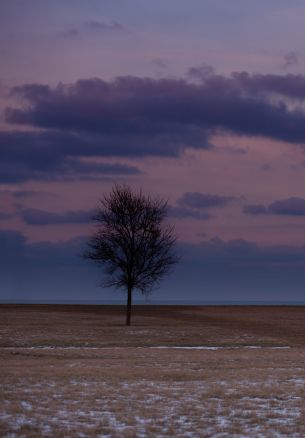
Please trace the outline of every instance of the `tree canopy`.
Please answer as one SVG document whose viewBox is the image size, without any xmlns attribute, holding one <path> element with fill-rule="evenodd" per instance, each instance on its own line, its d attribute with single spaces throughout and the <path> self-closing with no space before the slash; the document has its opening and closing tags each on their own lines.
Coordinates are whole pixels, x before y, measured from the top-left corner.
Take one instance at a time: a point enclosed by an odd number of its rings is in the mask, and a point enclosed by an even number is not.
<svg viewBox="0 0 305 438">
<path fill-rule="evenodd" d="M 88 249 L 85 253 L 85 257 L 94 261 L 101 267 L 103 274 L 103 280 L 102 285 L 108 287 L 125 288 L 127 292 L 127 309 L 126 324 L 130 324 L 132 293 L 135 288 L 144 294 L 149 293 L 169 271 L 178 260 L 173 250 L 176 239 L 172 226 L 164 223 L 167 211 L 167 201 L 160 198 L 153 198 L 149 195 L 144 195 L 141 191 L 135 192 L 127 185 L 116 185 L 109 194 L 102 198 L 93 219 L 97 225 L 97 229 L 88 242 Z"/>
</svg>

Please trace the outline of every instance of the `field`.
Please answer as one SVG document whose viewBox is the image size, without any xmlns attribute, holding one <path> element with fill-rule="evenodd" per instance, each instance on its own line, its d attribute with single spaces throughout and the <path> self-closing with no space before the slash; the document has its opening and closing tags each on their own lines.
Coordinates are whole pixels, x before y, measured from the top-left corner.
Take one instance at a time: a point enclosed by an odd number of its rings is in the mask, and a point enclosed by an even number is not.
<svg viewBox="0 0 305 438">
<path fill-rule="evenodd" d="M 305 307 L 225 306 L 221 307 L 161 306 L 138 306 L 134 308 L 131 328 L 124 327 L 124 308 L 119 306 L 84 306 L 0 305 L 0 436 L 9 437 L 200 437 L 305 437 Z"/>
</svg>

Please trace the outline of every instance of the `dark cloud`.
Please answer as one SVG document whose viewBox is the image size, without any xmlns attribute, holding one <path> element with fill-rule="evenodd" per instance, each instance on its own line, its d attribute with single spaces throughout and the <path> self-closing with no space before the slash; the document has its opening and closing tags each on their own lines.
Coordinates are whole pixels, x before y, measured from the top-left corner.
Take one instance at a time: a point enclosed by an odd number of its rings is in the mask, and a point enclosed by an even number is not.
<svg viewBox="0 0 305 438">
<path fill-rule="evenodd" d="M 272 165 L 269 163 L 264 163 L 261 167 L 260 165 L 260 170 L 269 172 L 270 171 L 272 170 Z"/>
<path fill-rule="evenodd" d="M 173 218 L 180 219 L 190 218 L 194 219 L 203 220 L 207 220 L 211 218 L 212 217 L 209 213 L 197 211 L 190 208 L 173 206 L 169 206 L 168 211 L 168 216 Z"/>
<path fill-rule="evenodd" d="M 179 205 L 186 207 L 199 209 L 204 208 L 208 208 L 213 207 L 222 206 L 226 204 L 230 201 L 235 199 L 235 197 L 229 196 L 225 196 L 209 194 L 205 193 L 193 192 L 186 192 L 178 201 Z"/>
<path fill-rule="evenodd" d="M 69 211 L 62 213 L 55 213 L 33 208 L 21 209 L 19 214 L 26 223 L 30 225 L 39 225 L 41 226 L 59 224 L 64 224 L 68 223 L 73 224 L 82 224 L 90 222 L 92 218 L 94 212 L 93 210 L 87 211 L 82 210 L 74 211 Z"/>
<path fill-rule="evenodd" d="M 215 71 L 213 67 L 209 65 L 205 64 L 195 67 L 193 67 L 189 68 L 187 73 L 189 78 L 197 80 L 204 81 L 214 76 L 215 75 Z"/>
<path fill-rule="evenodd" d="M 287 97 L 301 100 L 305 98 L 305 76 L 301 75 L 287 74 L 288 75 L 262 74 L 255 74 L 251 75 L 246 72 L 242 72 L 238 73 L 233 73 L 232 78 L 232 87 L 235 82 L 235 86 L 249 93 L 254 97 L 257 92 L 262 100 L 263 98 L 265 102 L 271 95 L 275 93 L 283 97 Z M 279 105 L 274 107 L 279 109 L 286 110 L 283 112 L 287 112 L 287 108 L 282 101 Z M 297 116 L 303 114 L 302 112 L 293 111 L 288 114 Z"/>
<path fill-rule="evenodd" d="M 109 22 L 109 23 L 96 20 L 89 20 L 84 22 L 84 26 L 89 29 L 95 31 L 103 33 L 107 33 L 118 32 L 126 31 L 125 27 L 121 24 L 115 21 Z"/>
<path fill-rule="evenodd" d="M 99 179 L 113 175 L 135 175 L 141 173 L 139 169 L 134 166 L 118 163 L 105 163 L 80 160 L 81 157 L 94 157 L 100 153 L 100 143 L 99 139 L 79 136 L 73 134 L 48 131 L 46 132 L 38 132 L 0 131 L 0 182 L 9 183 L 16 183 L 31 180 L 61 181 L 83 179 Z M 104 155 L 111 155 L 111 145 L 108 145 L 108 149 L 104 151 Z"/>
<path fill-rule="evenodd" d="M 13 215 L 11 213 L 3 212 L 0 211 L 0 221 L 3 220 L 5 220 L 10 219 Z"/>
<path fill-rule="evenodd" d="M 91 35 L 104 36 L 124 34 L 128 33 L 127 29 L 121 24 L 115 21 L 107 22 L 100 21 L 96 20 L 88 20 L 76 26 L 65 31 L 60 33 L 59 36 L 63 38 L 73 39 L 79 37 L 83 35 Z"/>
<path fill-rule="evenodd" d="M 299 57 L 298 53 L 294 51 L 290 51 L 284 55 L 284 62 L 283 67 L 289 69 L 289 68 L 297 66 L 299 63 Z"/>
<path fill-rule="evenodd" d="M 6 120 L 12 123 L 25 124 L 64 131 L 94 133 L 99 135 L 101 155 L 106 143 L 108 148 L 114 148 L 114 154 L 120 153 L 128 155 L 177 155 L 182 148 L 187 146 L 202 147 L 208 147 L 205 127 L 191 120 L 184 120 L 185 109 L 178 104 L 183 104 L 184 98 L 191 99 L 196 91 L 191 84 L 187 84 L 183 81 L 143 79 L 134 77 L 122 77 L 113 82 L 106 82 L 100 79 L 82 80 L 70 86 L 61 85 L 42 96 L 39 85 L 37 96 L 32 95 L 36 85 L 14 88 L 11 93 L 23 98 L 31 105 L 27 110 L 8 108 L 6 112 Z"/>
<path fill-rule="evenodd" d="M 247 214 L 257 215 L 262 214 L 274 214 L 278 215 L 301 216 L 305 216 L 305 198 L 291 197 L 286 199 L 281 200 L 277 200 L 271 203 L 270 205 L 266 206 L 260 204 L 246 205 L 243 208 L 243 212 Z"/>
<path fill-rule="evenodd" d="M 161 69 L 165 69 L 167 66 L 167 64 L 165 60 L 160 58 L 155 58 L 157 59 L 152 60 L 152 64 L 156 67 L 160 68 Z"/>
<path fill-rule="evenodd" d="M 209 240 L 197 245 L 192 245 L 192 249 L 194 250 L 194 255 L 189 256 L 194 257 L 201 256 L 203 263 L 215 263 L 219 264 L 226 263 L 236 264 L 240 266 L 247 265 L 266 266 L 276 264 L 288 264 L 297 262 L 301 262 L 305 264 L 305 244 L 300 246 L 278 245 L 270 245 L 262 246 L 255 243 L 242 239 L 236 239 L 225 241 L 217 237 Z"/>
<path fill-rule="evenodd" d="M 201 66 L 190 70 L 188 75 L 197 78 L 196 82 L 183 79 L 156 79 L 125 76 L 109 82 L 97 78 L 81 80 L 69 85 L 60 84 L 54 88 L 41 84 L 29 84 L 11 88 L 10 97 L 19 100 L 18 106 L 7 108 L 5 112 L 6 123 L 42 128 L 36 131 L 0 131 L 0 182 L 20 182 L 30 179 L 68 179 L 95 178 L 109 172 L 110 165 L 83 164 L 79 157 L 128 156 L 177 156 L 187 147 L 206 149 L 211 147 L 211 134 L 219 132 L 228 132 L 244 135 L 265 137 L 305 145 L 305 116 L 303 110 L 291 109 L 285 98 L 305 99 L 305 75 L 267 75 L 239 72 L 227 77 L 215 74 L 211 67 Z M 133 174 L 139 172 L 135 167 L 113 168 L 113 173 Z M 273 99 L 275 93 L 281 98 Z"/>
<path fill-rule="evenodd" d="M 305 198 L 292 197 L 287 199 L 282 200 L 278 200 L 274 202 L 269 205 L 268 210 L 272 213 L 280 215 L 288 215 L 301 216 L 305 216 Z"/>
<path fill-rule="evenodd" d="M 57 259 L 60 265 L 65 260 L 69 262 L 69 257 L 73 259 L 79 255 L 81 246 L 85 244 L 85 240 L 84 237 L 71 240 L 71 241 L 53 243 L 49 242 L 29 243 L 23 234 L 14 230 L 0 230 L 0 245 L 2 249 L 0 253 L 0 259 L 3 264 L 6 259 L 10 263 L 15 260 L 15 262 L 11 269 L 19 270 L 19 264 L 22 258 L 25 261 L 28 268 L 35 260 L 38 266 L 44 265 L 46 260 Z"/>
<path fill-rule="evenodd" d="M 243 213 L 254 215 L 266 214 L 267 213 L 267 209 L 264 205 L 260 204 L 251 204 L 243 206 Z"/>
<path fill-rule="evenodd" d="M 9 93 L 10 98 L 11 97 L 19 97 L 23 98 L 32 102 L 34 102 L 38 99 L 46 99 L 51 96 L 52 90 L 51 92 L 51 88 L 47 85 L 43 84 L 37 84 L 33 83 L 31 84 L 27 84 L 20 86 L 16 86 L 11 89 Z"/>
<path fill-rule="evenodd" d="M 142 173 L 138 168 L 129 165 L 118 163 L 107 163 L 82 161 L 75 159 L 73 160 L 65 160 L 65 166 L 71 166 L 71 171 L 80 175 L 92 174 L 113 175 L 134 175 Z"/>
<path fill-rule="evenodd" d="M 9 192 L 14 198 L 19 199 L 38 198 L 38 199 L 45 198 L 43 199 L 50 198 L 56 198 L 60 197 L 57 194 L 49 192 L 44 191 L 32 190 L 16 190 L 18 191 Z"/>
<path fill-rule="evenodd" d="M 176 157 L 189 141 L 198 142 L 201 138 L 203 148 L 210 148 L 207 137 L 194 128 L 184 130 L 178 127 L 172 135 L 153 135 L 155 133 L 123 135 L 118 131 L 110 135 L 100 135 L 95 133 L 85 132 L 76 133 L 72 132 L 48 130 L 39 132 L 4 131 L 0 132 L 0 156 L 3 162 L 12 160 L 18 162 L 30 164 L 36 170 L 40 170 L 40 164 L 50 166 L 53 162 L 55 166 L 68 156 L 71 157 L 97 157 L 120 156 L 131 157 L 154 156 L 167 156 Z M 75 161 L 69 165 L 76 165 Z"/>
<path fill-rule="evenodd" d="M 60 33 L 60 37 L 65 38 L 69 38 L 67 39 L 74 38 L 75 38 L 79 36 L 80 35 L 80 31 L 79 30 L 75 28 L 72 28 Z"/>
<path fill-rule="evenodd" d="M 267 137 L 297 143 L 305 140 L 304 113 L 300 110 L 292 110 L 282 101 L 275 104 L 272 94 L 277 93 L 281 95 L 301 99 L 305 97 L 305 77 L 301 75 L 251 75 L 246 72 L 234 73 L 229 77 L 218 75 L 211 72 L 198 84 L 176 79 L 156 79 L 133 77 L 120 77 L 110 83 L 99 78 L 82 80 L 70 85 L 61 84 L 54 88 L 46 88 L 38 84 L 15 87 L 11 90 L 12 95 L 22 97 L 28 105 L 24 108 L 7 108 L 6 113 L 6 122 L 22 124 L 64 131 L 97 133 L 104 136 L 110 141 L 117 134 L 124 136 L 128 145 L 130 136 L 143 140 L 153 138 L 166 145 L 169 140 L 180 138 L 180 146 L 206 147 L 206 134 L 216 130 L 226 130 L 239 134 Z"/>
</svg>

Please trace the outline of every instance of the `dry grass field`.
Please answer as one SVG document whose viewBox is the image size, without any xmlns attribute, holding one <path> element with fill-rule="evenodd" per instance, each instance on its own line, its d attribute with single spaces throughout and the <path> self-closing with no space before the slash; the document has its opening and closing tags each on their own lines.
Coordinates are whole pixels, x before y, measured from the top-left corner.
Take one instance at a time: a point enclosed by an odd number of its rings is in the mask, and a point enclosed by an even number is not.
<svg viewBox="0 0 305 438">
<path fill-rule="evenodd" d="M 137 306 L 134 310 L 132 327 L 124 327 L 124 308 L 117 306 L 83 306 L 1 305 L 0 311 L 0 435 L 6 437 L 263 437 L 305 437 L 305 307 L 276 307 L 234 306 L 213 307 L 167 306 Z"/>
</svg>

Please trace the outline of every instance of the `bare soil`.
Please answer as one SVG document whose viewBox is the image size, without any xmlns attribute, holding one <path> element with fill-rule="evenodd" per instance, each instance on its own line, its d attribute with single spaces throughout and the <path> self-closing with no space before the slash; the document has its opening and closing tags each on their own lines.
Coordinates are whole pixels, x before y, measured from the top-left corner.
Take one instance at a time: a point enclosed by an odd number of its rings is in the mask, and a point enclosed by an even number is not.
<svg viewBox="0 0 305 438">
<path fill-rule="evenodd" d="M 0 435 L 6 437 L 88 437 L 233 437 L 305 437 L 305 367 L 305 307 L 268 306 L 135 306 L 133 311 L 131 328 L 124 325 L 125 308 L 118 306 L 0 305 Z"/>
</svg>

